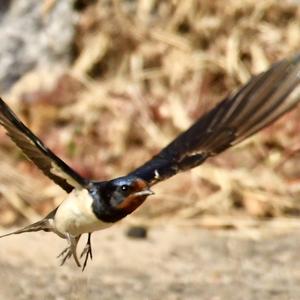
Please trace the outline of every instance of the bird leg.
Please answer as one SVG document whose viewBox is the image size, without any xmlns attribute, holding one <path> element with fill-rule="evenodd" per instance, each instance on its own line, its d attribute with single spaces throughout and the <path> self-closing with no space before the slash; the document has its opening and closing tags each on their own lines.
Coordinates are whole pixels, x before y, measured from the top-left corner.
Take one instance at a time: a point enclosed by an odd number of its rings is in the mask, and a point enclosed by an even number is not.
<svg viewBox="0 0 300 300">
<path fill-rule="evenodd" d="M 61 267 L 65 262 L 66 260 L 72 256 L 74 257 L 75 262 L 78 267 L 81 267 L 80 263 L 77 256 L 76 250 L 80 235 L 76 237 L 73 237 L 69 234 L 65 235 L 69 245 L 69 246 L 62 251 L 57 257 L 58 258 L 62 257 L 61 263 Z"/>
<path fill-rule="evenodd" d="M 89 256 L 92 261 L 93 256 L 92 254 L 91 237 L 91 233 L 88 233 L 88 239 L 86 244 L 80 256 L 80 258 L 84 256 L 85 254 L 85 258 L 82 270 L 83 272 L 85 268 L 86 267 Z"/>
</svg>

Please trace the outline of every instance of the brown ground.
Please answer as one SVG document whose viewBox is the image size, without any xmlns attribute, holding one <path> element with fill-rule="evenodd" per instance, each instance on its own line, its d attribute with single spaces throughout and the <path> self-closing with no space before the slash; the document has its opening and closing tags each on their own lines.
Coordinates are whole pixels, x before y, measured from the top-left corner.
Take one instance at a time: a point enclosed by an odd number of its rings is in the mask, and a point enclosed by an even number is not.
<svg viewBox="0 0 300 300">
<path fill-rule="evenodd" d="M 127 225 L 121 225 L 93 235 L 94 259 L 83 273 L 75 267 L 73 261 L 62 267 L 58 267 L 58 261 L 54 258 L 64 246 L 64 241 L 51 234 L 31 234 L 11 237 L 1 241 L 0 248 L 0 278 L 1 282 L 0 299 L 99 299 L 103 300 L 110 299 L 150 300 L 196 299 L 211 300 L 234 299 L 242 300 L 259 299 L 299 299 L 300 262 L 299 257 L 300 241 L 299 232 L 300 222 L 295 221 L 277 220 L 258 228 L 227 231 L 217 230 L 211 231 L 189 226 L 177 226 L 173 225 L 155 226 L 150 229 L 148 238 L 144 240 L 129 239 L 124 233 Z"/>
</svg>

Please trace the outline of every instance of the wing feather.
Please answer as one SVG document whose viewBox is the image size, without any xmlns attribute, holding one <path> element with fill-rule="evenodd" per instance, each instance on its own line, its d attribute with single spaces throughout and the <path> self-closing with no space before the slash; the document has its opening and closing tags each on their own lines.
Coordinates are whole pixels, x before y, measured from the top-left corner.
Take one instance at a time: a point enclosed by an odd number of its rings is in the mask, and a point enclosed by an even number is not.
<svg viewBox="0 0 300 300">
<path fill-rule="evenodd" d="M 215 155 L 240 142 L 270 124 L 286 112 L 292 109 L 300 100 L 300 54 L 299 54 L 290 59 L 283 60 L 275 64 L 268 70 L 254 77 L 237 91 L 237 92 L 221 101 L 218 105 L 195 122 L 191 127 L 181 134 L 155 156 L 143 165 L 129 174 L 142 178 L 147 181 L 152 185 L 162 180 L 166 179 L 180 171 L 188 170 L 201 164 L 208 158 Z"/>
<path fill-rule="evenodd" d="M 44 144 L 32 131 L 23 124 L 5 102 L 0 97 L 0 123 L 6 130 L 8 135 L 30 160 L 34 162 L 37 167 L 47 176 L 67 192 L 71 192 L 75 188 L 81 188 L 87 186 L 88 180 L 83 178 L 50 150 Z"/>
</svg>

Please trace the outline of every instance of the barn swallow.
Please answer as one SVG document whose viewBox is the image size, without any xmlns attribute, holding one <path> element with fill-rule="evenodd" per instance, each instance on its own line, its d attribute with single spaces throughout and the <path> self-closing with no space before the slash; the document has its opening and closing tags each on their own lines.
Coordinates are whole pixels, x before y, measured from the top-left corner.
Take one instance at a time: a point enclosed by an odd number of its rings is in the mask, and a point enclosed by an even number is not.
<svg viewBox="0 0 300 300">
<path fill-rule="evenodd" d="M 293 108 L 300 101 L 300 54 L 291 58 L 283 60 L 275 64 L 268 70 L 254 77 L 234 93 L 224 99 L 211 110 L 198 119 L 191 127 L 182 133 L 157 154 L 144 164 L 125 176 L 106 181 L 97 181 L 84 178 L 53 153 L 34 133 L 22 123 L 4 101 L 0 99 L 0 124 L 6 129 L 6 133 L 31 161 L 47 176 L 68 193 L 64 201 L 43 219 L 14 232 L 2 236 L 42 230 L 48 232 L 53 232 L 68 241 L 68 247 L 58 256 L 62 258 L 61 264 L 73 256 L 77 266 L 81 266 L 76 252 L 78 242 L 82 234 L 87 233 L 88 239 L 85 247 L 80 257 L 84 256 L 83 271 L 86 266 L 88 259 L 92 257 L 91 232 L 107 228 L 131 213 L 145 201 L 147 197 L 153 194 L 151 187 L 161 181 L 165 180 L 181 171 L 185 171 L 200 165 L 208 159 L 241 142 L 258 131 L 262 129 Z"/>
</svg>

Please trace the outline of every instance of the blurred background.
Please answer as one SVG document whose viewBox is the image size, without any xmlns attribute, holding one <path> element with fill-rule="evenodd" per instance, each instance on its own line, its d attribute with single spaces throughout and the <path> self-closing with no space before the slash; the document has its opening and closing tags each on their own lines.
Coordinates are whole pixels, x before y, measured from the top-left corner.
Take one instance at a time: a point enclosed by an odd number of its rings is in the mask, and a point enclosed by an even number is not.
<svg viewBox="0 0 300 300">
<path fill-rule="evenodd" d="M 1 95 L 32 130 L 58 155 L 84 176 L 102 180 L 123 175 L 147 160 L 216 103 L 255 74 L 266 69 L 272 63 L 299 51 L 300 37 L 300 6 L 294 1 L 191 1 L 118 1 L 79 0 L 75 1 L 6 1 L 1 1 L 0 54 L 0 85 Z M 208 162 L 199 168 L 176 177 L 155 187 L 157 194 L 134 215 L 148 221 L 163 218 L 201 220 L 201 216 L 225 216 L 234 214 L 263 218 L 298 214 L 300 193 L 298 162 L 300 157 L 298 153 L 299 109 L 287 115 L 274 125 L 241 145 Z M 0 193 L 0 225 L 7 226 L 35 219 L 38 214 L 44 215 L 60 202 L 65 193 L 43 176 L 15 147 L 2 130 L 0 134 L 1 158 Z"/>
<path fill-rule="evenodd" d="M 58 155 L 85 177 L 103 180 L 123 175 L 147 160 L 206 111 L 255 74 L 268 68 L 272 63 L 300 51 L 300 3 L 296 0 L 226 0 L 170 0 L 166 1 L 150 0 L 39 0 L 1 0 L 0 6 L 0 95 L 30 128 Z M 124 222 L 126 227 L 136 225 L 150 229 L 167 224 L 217 230 L 224 229 L 236 230 L 268 227 L 275 220 L 280 228 L 295 227 L 300 213 L 300 161 L 299 120 L 300 108 L 298 108 L 261 133 L 190 172 L 178 175 L 154 188 L 156 194 Z M 63 191 L 44 176 L 32 163 L 28 162 L 6 135 L 4 130 L 0 130 L 0 225 L 3 229 L 31 222 L 44 215 L 61 202 L 65 195 Z M 206 299 L 265 299 L 261 298 L 235 298 L 231 296 Z M 196 294 L 195 298 L 186 296 L 164 299 L 199 299 Z M 158 299 L 144 297 L 136 298 L 132 296 L 125 299 Z"/>
</svg>

